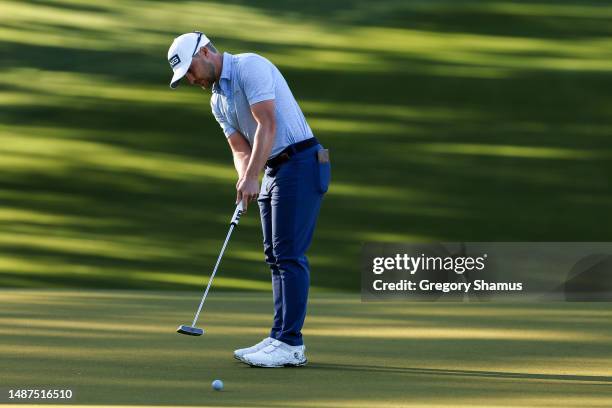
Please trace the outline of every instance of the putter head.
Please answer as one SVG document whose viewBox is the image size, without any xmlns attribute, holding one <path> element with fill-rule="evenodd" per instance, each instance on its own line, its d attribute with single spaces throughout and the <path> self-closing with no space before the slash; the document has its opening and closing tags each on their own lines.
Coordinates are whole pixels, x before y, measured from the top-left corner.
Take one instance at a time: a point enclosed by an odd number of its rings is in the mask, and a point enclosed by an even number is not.
<svg viewBox="0 0 612 408">
<path fill-rule="evenodd" d="M 185 325 L 182 325 L 177 328 L 177 333 L 194 336 L 200 336 L 204 333 L 203 329 L 198 328 Z"/>
</svg>

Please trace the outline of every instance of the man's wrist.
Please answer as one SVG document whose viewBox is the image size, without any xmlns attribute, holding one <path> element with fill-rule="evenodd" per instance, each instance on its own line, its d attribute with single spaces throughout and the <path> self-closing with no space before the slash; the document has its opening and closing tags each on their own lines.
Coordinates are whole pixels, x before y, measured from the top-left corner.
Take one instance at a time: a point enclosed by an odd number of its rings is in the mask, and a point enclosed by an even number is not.
<svg viewBox="0 0 612 408">
<path fill-rule="evenodd" d="M 258 178 L 257 175 L 254 175 L 247 173 L 241 178 L 244 180 L 259 180 L 259 176 Z"/>
<path fill-rule="evenodd" d="M 243 177 L 244 180 L 258 180 L 259 176 L 257 173 L 253 174 L 254 172 L 251 170 L 249 169 L 248 168 Z"/>
</svg>

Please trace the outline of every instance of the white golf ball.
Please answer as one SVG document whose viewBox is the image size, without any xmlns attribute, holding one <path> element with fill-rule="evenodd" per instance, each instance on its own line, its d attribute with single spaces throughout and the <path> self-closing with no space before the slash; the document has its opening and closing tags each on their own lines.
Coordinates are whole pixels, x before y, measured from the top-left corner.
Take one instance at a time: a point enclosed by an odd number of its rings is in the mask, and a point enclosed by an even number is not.
<svg viewBox="0 0 612 408">
<path fill-rule="evenodd" d="M 224 385 L 222 381 L 218 379 L 217 379 L 212 382 L 212 388 L 217 391 L 221 391 L 223 389 Z"/>
</svg>

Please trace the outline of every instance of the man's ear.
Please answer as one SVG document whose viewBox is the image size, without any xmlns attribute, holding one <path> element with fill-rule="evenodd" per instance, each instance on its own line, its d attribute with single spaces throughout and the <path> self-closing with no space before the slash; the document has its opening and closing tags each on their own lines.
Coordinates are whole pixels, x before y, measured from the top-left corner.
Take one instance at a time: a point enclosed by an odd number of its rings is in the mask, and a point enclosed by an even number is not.
<svg viewBox="0 0 612 408">
<path fill-rule="evenodd" d="M 207 57 L 209 53 L 209 49 L 206 47 L 200 47 L 198 54 L 200 54 L 205 57 Z"/>
</svg>

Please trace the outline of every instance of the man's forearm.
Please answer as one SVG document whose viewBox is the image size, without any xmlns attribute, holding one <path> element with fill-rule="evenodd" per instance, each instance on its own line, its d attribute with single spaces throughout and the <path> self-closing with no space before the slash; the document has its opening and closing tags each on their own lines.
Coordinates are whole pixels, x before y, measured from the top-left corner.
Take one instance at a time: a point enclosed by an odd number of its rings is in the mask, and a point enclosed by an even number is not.
<svg viewBox="0 0 612 408">
<path fill-rule="evenodd" d="M 244 173 L 237 184 L 237 196 L 236 201 L 243 201 L 245 210 L 249 202 L 257 199 L 260 191 L 259 182 L 259 175 L 263 167 L 271 152 L 275 137 L 276 127 L 274 100 L 267 100 L 251 105 L 251 111 L 257 124 L 257 128 L 254 137 L 253 144 L 249 150 L 250 156 L 248 160 L 248 164 Z"/>
<path fill-rule="evenodd" d="M 273 146 L 275 134 L 275 125 L 265 125 L 259 124 L 255 135 L 253 148 L 244 174 L 243 175 L 244 178 L 258 178 L 260 173 L 264 166 L 269 156 Z"/>
<path fill-rule="evenodd" d="M 238 179 L 242 179 L 246 173 L 248 165 L 250 161 L 251 154 L 244 152 L 235 152 L 233 155 L 234 164 L 238 175 Z"/>
</svg>

